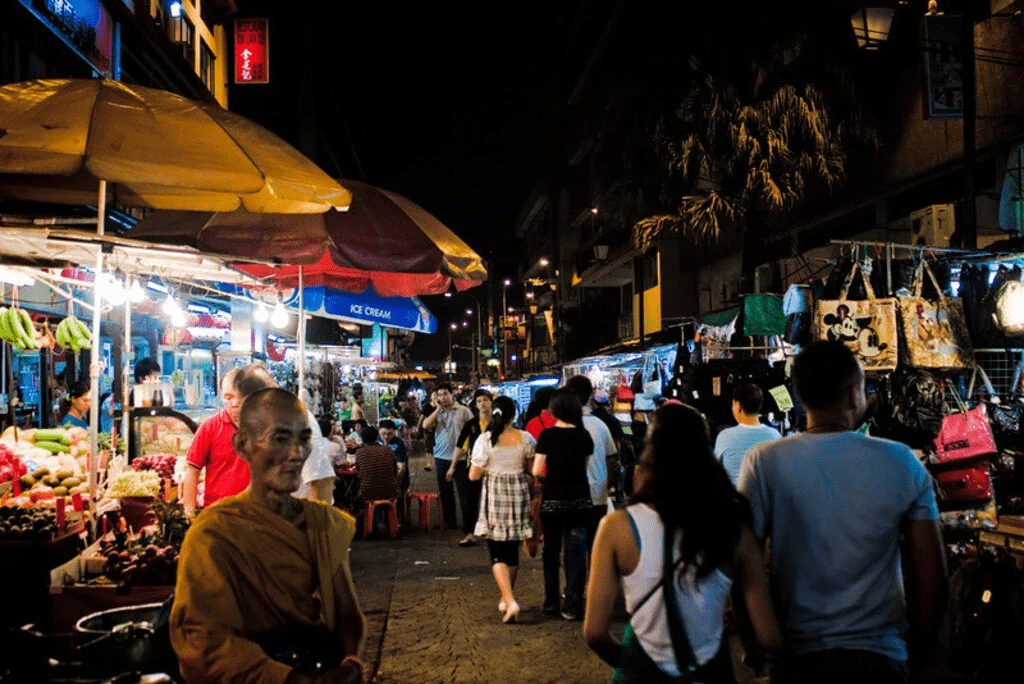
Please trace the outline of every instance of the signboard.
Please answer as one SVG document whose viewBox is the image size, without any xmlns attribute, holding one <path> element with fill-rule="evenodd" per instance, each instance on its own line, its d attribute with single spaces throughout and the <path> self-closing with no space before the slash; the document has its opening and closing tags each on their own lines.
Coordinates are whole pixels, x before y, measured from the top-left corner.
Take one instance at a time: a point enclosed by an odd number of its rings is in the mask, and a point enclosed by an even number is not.
<svg viewBox="0 0 1024 684">
<path fill-rule="evenodd" d="M 963 55 L 961 41 L 961 16 L 926 16 L 924 21 L 925 65 L 924 113 L 925 119 L 955 119 L 963 117 Z"/>
<path fill-rule="evenodd" d="M 50 22 L 52 26 L 85 55 L 97 70 L 109 75 L 112 69 L 114 50 L 114 23 L 109 13 L 99 0 L 46 0 L 42 3 L 22 0 L 22 4 L 31 7 L 36 6 Z"/>
<path fill-rule="evenodd" d="M 429 334 L 437 331 L 437 320 L 417 297 L 382 297 L 372 287 L 361 293 L 351 293 L 324 286 L 304 287 L 304 308 L 307 314 L 366 325 L 379 324 L 388 327 Z M 299 308 L 298 290 L 293 288 L 280 291 L 270 287 L 266 292 L 254 294 L 250 289 L 223 283 L 217 285 L 223 291 L 271 302 L 279 294 L 284 305 L 294 312 Z"/>
<path fill-rule="evenodd" d="M 264 18 L 251 18 L 249 19 L 236 19 L 234 23 L 235 35 L 234 57 L 235 63 L 235 84 L 265 84 L 269 82 L 269 39 L 268 20 Z"/>
</svg>

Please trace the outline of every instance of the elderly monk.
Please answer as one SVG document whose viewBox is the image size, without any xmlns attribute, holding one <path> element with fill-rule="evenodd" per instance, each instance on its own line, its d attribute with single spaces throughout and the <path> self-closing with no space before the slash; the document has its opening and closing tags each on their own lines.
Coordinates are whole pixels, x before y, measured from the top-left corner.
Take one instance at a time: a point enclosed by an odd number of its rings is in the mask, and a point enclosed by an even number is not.
<svg viewBox="0 0 1024 684">
<path fill-rule="evenodd" d="M 302 467 L 310 452 L 311 431 L 303 404 L 291 393 L 276 387 L 255 392 L 243 402 L 233 443 L 237 454 L 248 463 L 252 474 L 250 489 L 237 496 L 225 498 L 199 515 L 187 534 L 181 552 L 175 598 L 171 616 L 171 640 L 187 683 L 332 684 L 362 681 L 361 653 L 366 623 L 357 603 L 348 563 L 348 550 L 355 531 L 354 518 L 327 505 L 291 496 L 300 484 Z M 337 663 L 325 672 L 313 675 L 274 660 L 269 654 L 268 635 L 310 634 L 325 635 L 329 654 L 317 659 Z"/>
</svg>

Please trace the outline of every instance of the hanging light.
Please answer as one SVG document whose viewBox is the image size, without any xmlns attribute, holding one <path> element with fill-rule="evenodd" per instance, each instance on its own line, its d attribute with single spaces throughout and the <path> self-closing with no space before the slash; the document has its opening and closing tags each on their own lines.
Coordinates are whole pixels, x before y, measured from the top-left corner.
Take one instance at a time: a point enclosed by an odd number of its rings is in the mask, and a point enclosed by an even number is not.
<svg viewBox="0 0 1024 684">
<path fill-rule="evenodd" d="M 106 273 L 102 273 L 99 277 L 98 286 L 98 292 L 100 299 L 105 300 L 110 304 L 114 306 L 120 306 L 124 304 L 126 300 L 126 293 L 120 282 L 110 274 Z"/>
<path fill-rule="evenodd" d="M 254 317 L 257 322 L 264 323 L 268 320 L 269 314 L 263 302 L 260 301 L 254 314 Z"/>
<path fill-rule="evenodd" d="M 128 293 L 128 300 L 132 303 L 138 303 L 146 299 L 146 294 L 139 283 L 138 279 L 132 279 L 132 281 Z"/>
<path fill-rule="evenodd" d="M 171 314 L 171 323 L 176 327 L 184 327 L 186 323 L 186 318 L 184 312 L 179 308 Z"/>
<path fill-rule="evenodd" d="M 34 284 L 35 280 L 26 274 L 4 267 L 0 267 L 0 282 L 16 286 L 30 286 Z"/>
<path fill-rule="evenodd" d="M 286 326 L 288 322 L 288 316 L 282 302 L 278 300 L 275 306 L 273 313 L 271 314 L 270 321 L 273 326 L 280 329 Z"/>
<path fill-rule="evenodd" d="M 166 298 L 162 306 L 163 313 L 169 316 L 173 315 L 175 311 L 179 311 L 180 307 L 174 298 L 172 292 L 168 290 Z"/>
<path fill-rule="evenodd" d="M 891 7 L 866 7 L 855 11 L 851 16 L 851 22 L 859 47 L 871 51 L 877 50 L 888 38 L 895 9 Z"/>
</svg>

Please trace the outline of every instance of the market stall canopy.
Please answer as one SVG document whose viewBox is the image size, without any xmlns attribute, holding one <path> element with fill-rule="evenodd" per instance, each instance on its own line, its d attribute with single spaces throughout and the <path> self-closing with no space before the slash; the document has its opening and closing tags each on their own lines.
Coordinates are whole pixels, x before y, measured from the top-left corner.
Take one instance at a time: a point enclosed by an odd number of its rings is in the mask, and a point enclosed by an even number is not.
<svg viewBox="0 0 1024 684">
<path fill-rule="evenodd" d="M 100 181 L 106 181 L 108 194 L 124 206 L 215 211 L 231 211 L 241 206 L 255 212 L 317 213 L 349 207 L 350 193 L 294 148 L 261 126 L 211 103 L 190 100 L 172 93 L 104 79 L 84 80 L 53 79 L 24 82 L 0 87 L 0 195 L 38 201 L 85 205 L 96 204 Z"/>
<path fill-rule="evenodd" d="M 368 325 L 376 323 L 389 327 L 430 334 L 436 332 L 437 320 L 417 297 L 382 297 L 371 287 L 361 293 L 344 292 L 331 287 L 314 286 L 303 288 L 303 307 L 305 312 L 316 316 Z M 272 305 L 279 291 L 266 292 L 266 288 L 239 287 L 231 285 L 221 285 L 220 289 Z M 297 311 L 299 307 L 298 289 L 281 291 L 281 300 L 284 305 Z"/>
<path fill-rule="evenodd" d="M 371 286 L 381 295 L 405 297 L 446 292 L 452 285 L 461 291 L 486 280 L 487 273 L 480 256 L 435 217 L 405 197 L 347 178 L 344 182 L 353 195 L 350 211 L 310 215 L 256 214 L 242 210 L 226 213 L 158 211 L 145 218 L 130 232 L 133 238 L 163 244 L 188 245 L 217 255 L 251 257 L 279 263 L 278 267 L 256 264 L 238 265 L 247 272 L 289 288 L 297 285 L 299 265 L 303 270 L 304 285 L 327 286 L 342 290 L 361 293 Z"/>
<path fill-rule="evenodd" d="M 421 370 L 402 368 L 397 368 L 380 372 L 375 376 L 379 380 L 386 380 L 397 381 L 413 379 L 424 380 L 429 380 L 436 379 L 437 376 L 428 372 Z"/>
<path fill-rule="evenodd" d="M 141 276 L 180 281 L 197 280 L 238 285 L 259 286 L 258 281 L 218 259 L 197 252 L 190 248 L 160 248 L 146 243 L 109 236 L 98 236 L 94 233 L 74 230 L 0 227 L 0 262 L 7 265 L 17 265 L 44 268 L 59 268 L 95 263 L 98 251 L 103 250 L 108 269 Z"/>
</svg>

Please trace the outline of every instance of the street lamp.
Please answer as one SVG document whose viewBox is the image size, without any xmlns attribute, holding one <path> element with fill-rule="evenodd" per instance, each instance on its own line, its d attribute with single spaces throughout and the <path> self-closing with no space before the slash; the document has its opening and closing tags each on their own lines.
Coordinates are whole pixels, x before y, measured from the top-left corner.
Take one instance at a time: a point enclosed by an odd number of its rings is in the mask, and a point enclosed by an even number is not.
<svg viewBox="0 0 1024 684">
<path fill-rule="evenodd" d="M 467 308 L 465 313 L 468 315 L 476 314 L 476 335 L 473 350 L 473 371 L 479 374 L 478 355 L 479 351 L 479 347 L 482 342 L 481 321 L 479 309 L 478 307 L 476 310 Z M 469 325 L 464 320 L 463 325 Z"/>
<path fill-rule="evenodd" d="M 507 291 L 511 283 L 510 279 L 503 280 L 502 300 L 501 333 L 502 349 L 502 368 L 507 372 L 508 364 L 508 355 L 506 335 L 507 327 L 506 315 L 508 311 L 507 302 Z"/>
<path fill-rule="evenodd" d="M 895 9 L 891 7 L 867 7 L 856 10 L 851 16 L 851 23 L 860 48 L 871 51 L 878 50 L 887 39 L 889 35 Z"/>
</svg>

